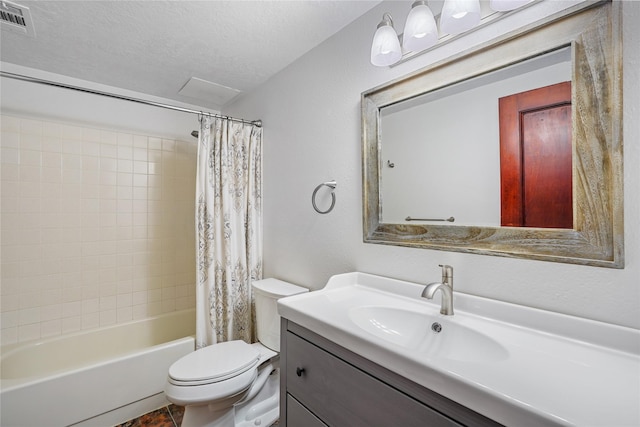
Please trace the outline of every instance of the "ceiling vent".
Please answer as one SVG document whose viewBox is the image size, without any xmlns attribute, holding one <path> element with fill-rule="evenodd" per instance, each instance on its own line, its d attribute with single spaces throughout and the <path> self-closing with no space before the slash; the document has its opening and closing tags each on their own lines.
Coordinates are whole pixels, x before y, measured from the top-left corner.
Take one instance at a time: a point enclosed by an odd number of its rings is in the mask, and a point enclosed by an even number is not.
<svg viewBox="0 0 640 427">
<path fill-rule="evenodd" d="M 33 37 L 35 37 L 35 32 L 30 12 L 28 7 L 23 6 L 7 1 L 0 0 L 0 21 L 2 29 L 5 29 L 23 34 Z"/>
<path fill-rule="evenodd" d="M 200 100 L 208 101 L 220 106 L 224 105 L 241 93 L 241 91 L 236 89 L 201 79 L 193 77 L 177 92 L 182 95 Z"/>
</svg>

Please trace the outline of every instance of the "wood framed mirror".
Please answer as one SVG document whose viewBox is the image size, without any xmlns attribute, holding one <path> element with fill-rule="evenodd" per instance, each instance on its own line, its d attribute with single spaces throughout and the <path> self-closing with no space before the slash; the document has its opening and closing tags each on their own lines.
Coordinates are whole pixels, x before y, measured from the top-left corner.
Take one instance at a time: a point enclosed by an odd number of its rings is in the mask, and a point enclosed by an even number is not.
<svg viewBox="0 0 640 427">
<path fill-rule="evenodd" d="M 623 221 L 622 65 L 621 6 L 615 2 L 599 1 L 579 5 L 468 51 L 366 92 L 362 93 L 363 211 L 364 242 L 550 261 L 614 268 L 624 268 Z M 569 187 L 569 201 L 562 221 L 548 224 L 515 222 L 472 219 L 465 221 L 457 220 L 478 209 L 480 202 L 472 197 L 483 192 L 471 188 L 470 184 L 461 184 L 461 193 L 445 187 L 444 194 L 457 201 L 456 212 L 436 212 L 442 204 L 420 184 L 433 183 L 442 188 L 449 167 L 453 172 L 449 177 L 459 177 L 453 164 L 456 157 L 475 159 L 470 150 L 479 144 L 480 136 L 467 139 L 437 132 L 404 130 L 409 135 L 420 135 L 420 148 L 410 144 L 405 150 L 421 170 L 408 170 L 407 175 L 416 179 L 392 190 L 387 181 L 389 167 L 398 166 L 384 155 L 391 143 L 387 130 L 393 126 L 385 119 L 388 111 L 400 111 L 440 91 L 457 92 L 471 81 L 488 75 L 499 86 L 506 81 L 499 73 L 510 67 L 517 67 L 539 57 L 549 57 L 559 51 L 569 51 L 570 109 L 562 108 L 560 114 L 570 114 L 569 178 L 563 178 Z M 435 212 L 406 212 L 407 219 L 394 214 L 394 194 L 402 194 L 410 200 L 420 201 Z M 458 156 L 433 154 L 445 170 L 439 174 L 422 174 L 431 169 L 420 149 L 426 146 L 436 154 L 442 146 L 457 146 Z M 506 202 L 501 200 L 499 184 L 488 191 L 486 198 L 498 200 L 488 208 L 499 212 Z M 498 159 L 491 168 L 481 164 L 478 169 L 499 177 L 501 168 L 500 149 L 489 148 L 482 151 L 496 151 Z M 497 148 L 505 132 L 498 123 L 491 123 L 497 135 L 488 138 Z M 552 169 L 550 161 L 557 157 L 555 153 L 539 161 L 542 169 Z M 545 199 L 533 199 L 531 212 L 550 202 Z M 459 127 L 474 125 L 463 116 Z M 500 110 L 496 99 L 495 110 Z"/>
</svg>

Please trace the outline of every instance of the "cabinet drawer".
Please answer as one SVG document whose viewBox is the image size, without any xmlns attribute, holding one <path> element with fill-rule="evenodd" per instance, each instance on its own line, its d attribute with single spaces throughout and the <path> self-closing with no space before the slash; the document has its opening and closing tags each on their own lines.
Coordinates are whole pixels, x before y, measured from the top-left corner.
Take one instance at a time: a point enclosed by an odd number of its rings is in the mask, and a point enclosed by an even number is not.
<svg viewBox="0 0 640 427">
<path fill-rule="evenodd" d="M 329 426 L 340 427 L 346 426 L 351 427 L 395 426 L 412 427 L 460 426 L 460 424 L 360 370 L 292 333 L 287 331 L 286 369 L 287 391 L 301 403 Z"/>
<path fill-rule="evenodd" d="M 287 425 L 293 427 L 327 427 L 325 424 L 303 406 L 294 398 L 287 394 Z"/>
</svg>

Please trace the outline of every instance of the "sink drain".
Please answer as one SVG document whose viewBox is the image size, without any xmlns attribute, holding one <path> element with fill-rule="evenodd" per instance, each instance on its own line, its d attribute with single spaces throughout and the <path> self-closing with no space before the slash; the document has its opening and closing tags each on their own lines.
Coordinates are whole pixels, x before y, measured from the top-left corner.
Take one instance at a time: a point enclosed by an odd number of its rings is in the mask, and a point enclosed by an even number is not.
<svg viewBox="0 0 640 427">
<path fill-rule="evenodd" d="M 440 323 L 436 322 L 434 322 L 431 326 L 432 331 L 433 331 L 437 333 L 441 332 L 442 328 L 442 326 Z"/>
</svg>

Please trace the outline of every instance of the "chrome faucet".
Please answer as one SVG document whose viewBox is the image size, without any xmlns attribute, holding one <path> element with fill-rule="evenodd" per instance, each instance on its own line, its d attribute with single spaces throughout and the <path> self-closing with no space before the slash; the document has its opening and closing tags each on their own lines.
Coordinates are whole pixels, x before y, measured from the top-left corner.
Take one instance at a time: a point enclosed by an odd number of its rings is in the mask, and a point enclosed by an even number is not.
<svg viewBox="0 0 640 427">
<path fill-rule="evenodd" d="M 439 289 L 441 292 L 441 308 L 440 313 L 444 315 L 454 315 L 453 304 L 453 267 L 446 265 L 439 265 L 442 269 L 442 281 L 431 283 L 425 287 L 421 296 L 432 300 L 435 294 Z"/>
</svg>

